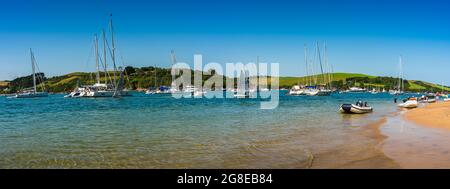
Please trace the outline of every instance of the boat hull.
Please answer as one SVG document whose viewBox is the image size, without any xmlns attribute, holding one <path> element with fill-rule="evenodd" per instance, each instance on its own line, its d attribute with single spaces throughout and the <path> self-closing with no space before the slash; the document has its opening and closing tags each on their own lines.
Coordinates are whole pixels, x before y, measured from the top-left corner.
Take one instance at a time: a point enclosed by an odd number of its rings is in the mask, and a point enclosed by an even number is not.
<svg viewBox="0 0 450 189">
<path fill-rule="evenodd" d="M 32 98 L 43 97 L 47 97 L 48 95 L 48 93 L 46 92 L 38 92 L 34 93 L 29 93 L 15 94 L 17 95 L 10 97 L 13 98 Z"/>
<path fill-rule="evenodd" d="M 316 94 L 319 96 L 327 96 L 331 95 L 332 91 L 330 90 L 321 90 Z"/>
<path fill-rule="evenodd" d="M 291 90 L 290 92 L 289 90 L 289 95 L 296 96 L 303 96 L 307 94 L 302 90 L 295 91 Z"/>
<path fill-rule="evenodd" d="M 414 100 L 409 100 L 405 102 L 398 105 L 399 107 L 404 108 L 416 108 L 418 106 L 418 102 Z"/>
<path fill-rule="evenodd" d="M 341 113 L 356 114 L 360 114 L 369 113 L 373 111 L 373 108 L 369 107 L 363 107 L 357 106 L 353 104 L 343 104 L 342 106 L 341 104 L 340 111 Z"/>
</svg>

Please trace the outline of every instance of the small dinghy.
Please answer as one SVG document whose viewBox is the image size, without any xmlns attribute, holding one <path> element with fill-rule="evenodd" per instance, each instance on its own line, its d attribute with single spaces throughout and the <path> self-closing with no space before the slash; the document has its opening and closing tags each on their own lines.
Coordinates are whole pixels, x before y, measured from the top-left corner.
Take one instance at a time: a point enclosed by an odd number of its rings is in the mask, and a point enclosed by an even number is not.
<svg viewBox="0 0 450 189">
<path fill-rule="evenodd" d="M 435 103 L 437 99 L 436 98 L 435 94 L 430 93 L 430 94 L 425 95 L 427 96 L 423 96 L 420 98 L 420 102 L 425 103 Z"/>
<path fill-rule="evenodd" d="M 355 104 L 342 104 L 340 108 L 340 112 L 344 113 L 348 113 L 359 114 L 369 113 L 373 111 L 373 108 L 369 106 L 367 106 L 367 102 L 364 103 L 364 104 L 360 101 Z"/>
<path fill-rule="evenodd" d="M 412 98 L 405 99 L 403 103 L 399 104 L 398 106 L 402 108 L 415 108 L 419 105 L 418 104 L 417 98 L 412 97 Z"/>
</svg>

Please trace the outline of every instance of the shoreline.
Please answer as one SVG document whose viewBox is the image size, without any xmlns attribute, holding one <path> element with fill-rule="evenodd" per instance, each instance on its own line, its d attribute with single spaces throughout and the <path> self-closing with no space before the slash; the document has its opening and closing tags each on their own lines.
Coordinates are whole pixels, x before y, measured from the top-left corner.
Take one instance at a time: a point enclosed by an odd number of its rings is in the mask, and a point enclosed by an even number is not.
<svg viewBox="0 0 450 189">
<path fill-rule="evenodd" d="M 450 114 L 450 103 L 446 102 L 438 102 L 433 104 L 428 104 L 422 107 L 407 110 L 405 109 L 398 111 L 398 114 L 388 118 L 388 122 L 379 128 L 382 134 L 388 136 L 381 142 L 383 153 L 387 156 L 399 164 L 400 168 L 406 169 L 417 168 L 450 168 L 450 162 L 448 161 L 450 157 L 450 146 L 447 145 L 450 143 L 450 117 L 447 115 Z"/>
<path fill-rule="evenodd" d="M 450 102 L 438 102 L 431 104 L 427 104 L 426 106 L 419 108 L 414 109 L 407 111 L 403 117 L 407 120 L 417 124 L 425 127 L 436 128 L 441 128 L 450 129 Z"/>
</svg>

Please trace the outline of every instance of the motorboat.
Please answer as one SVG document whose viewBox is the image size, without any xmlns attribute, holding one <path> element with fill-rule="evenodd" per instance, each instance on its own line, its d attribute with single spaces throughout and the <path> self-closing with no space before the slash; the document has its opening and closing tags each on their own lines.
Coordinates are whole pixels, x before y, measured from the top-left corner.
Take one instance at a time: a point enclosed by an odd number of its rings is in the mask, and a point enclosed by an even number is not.
<svg viewBox="0 0 450 189">
<path fill-rule="evenodd" d="M 332 91 L 333 90 L 325 89 L 320 89 L 317 93 L 318 96 L 327 96 L 331 95 Z"/>
<path fill-rule="evenodd" d="M 370 93 L 373 94 L 378 94 L 379 93 L 376 89 L 372 89 Z"/>
<path fill-rule="evenodd" d="M 431 93 L 430 94 L 424 95 L 421 97 L 419 101 L 423 103 L 435 103 L 437 100 L 435 95 Z"/>
<path fill-rule="evenodd" d="M 364 103 L 360 101 L 359 101 L 355 104 L 342 104 L 340 107 L 340 112 L 343 113 L 357 114 L 361 114 L 373 112 L 373 108 L 369 106 L 367 106 L 367 102 Z"/>
<path fill-rule="evenodd" d="M 388 92 L 392 95 L 402 95 L 405 93 L 403 91 L 397 90 L 391 90 Z"/>
<path fill-rule="evenodd" d="M 351 87 L 345 92 L 354 93 L 360 93 L 367 92 L 367 90 L 362 88 L 356 87 Z"/>
<path fill-rule="evenodd" d="M 404 102 L 399 104 L 398 106 L 402 108 L 414 108 L 418 107 L 418 103 L 417 98 L 413 97 L 410 98 L 406 99 L 405 98 Z"/>
</svg>

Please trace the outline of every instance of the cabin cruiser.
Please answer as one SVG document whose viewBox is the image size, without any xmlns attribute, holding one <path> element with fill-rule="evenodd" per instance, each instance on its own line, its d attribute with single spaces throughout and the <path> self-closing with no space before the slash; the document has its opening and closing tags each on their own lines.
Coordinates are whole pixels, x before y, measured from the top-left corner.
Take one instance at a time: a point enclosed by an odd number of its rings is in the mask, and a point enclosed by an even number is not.
<svg viewBox="0 0 450 189">
<path fill-rule="evenodd" d="M 370 93 L 373 94 L 378 94 L 379 93 L 376 89 L 372 89 Z"/>
<path fill-rule="evenodd" d="M 71 98 L 90 97 L 110 97 L 125 96 L 129 96 L 131 95 L 128 90 L 117 90 L 112 87 L 112 86 L 105 84 L 101 83 L 97 83 L 93 85 L 89 85 L 78 87 L 72 92 L 70 94 L 63 96 L 66 98 Z"/>
<path fill-rule="evenodd" d="M 397 90 L 391 90 L 388 92 L 392 95 L 402 95 L 405 93 L 403 91 Z"/>
<path fill-rule="evenodd" d="M 403 103 L 399 104 L 398 106 L 402 108 L 416 108 L 418 106 L 418 102 L 416 97 L 411 97 L 406 99 L 405 100 L 404 98 Z"/>
<path fill-rule="evenodd" d="M 317 94 L 319 96 L 327 96 L 332 95 L 330 94 L 334 91 L 327 89 L 320 89 Z"/>
<path fill-rule="evenodd" d="M 317 94 L 321 91 L 316 87 L 318 86 L 305 86 L 304 93 L 305 95 L 310 96 L 314 96 L 319 95 Z"/>
<path fill-rule="evenodd" d="M 360 114 L 369 113 L 373 111 L 373 108 L 367 105 L 367 102 L 358 101 L 356 104 L 342 104 L 340 107 L 340 112 L 343 113 L 347 113 Z"/>
<path fill-rule="evenodd" d="M 346 92 L 352 93 L 356 93 L 367 92 L 367 90 L 362 88 L 356 87 L 350 87 Z"/>
<path fill-rule="evenodd" d="M 294 96 L 301 95 L 306 95 L 304 88 L 304 87 L 297 85 L 295 85 L 290 89 L 288 94 L 291 95 L 296 95 Z"/>
</svg>

